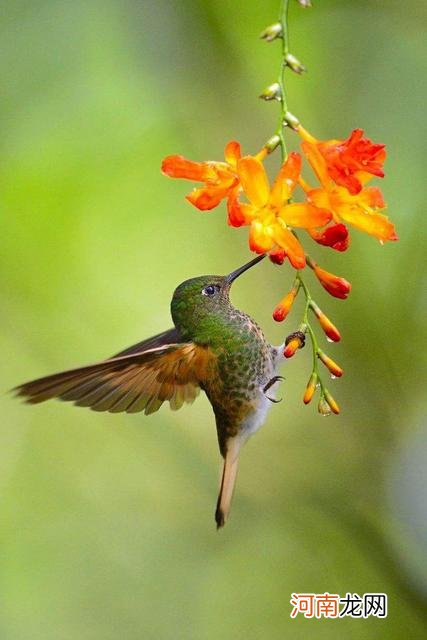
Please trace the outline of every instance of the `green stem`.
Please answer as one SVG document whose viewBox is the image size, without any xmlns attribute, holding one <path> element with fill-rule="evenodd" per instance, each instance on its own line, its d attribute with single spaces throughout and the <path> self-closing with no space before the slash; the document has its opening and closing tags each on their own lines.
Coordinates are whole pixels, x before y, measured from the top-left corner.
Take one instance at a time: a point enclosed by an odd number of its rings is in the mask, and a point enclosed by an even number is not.
<svg viewBox="0 0 427 640">
<path fill-rule="evenodd" d="M 280 141 L 282 163 L 286 161 L 288 155 L 284 132 L 284 128 L 286 125 L 289 117 L 287 92 L 285 77 L 287 65 L 287 58 L 290 52 L 289 31 L 288 22 L 289 0 L 282 0 L 280 9 L 279 20 L 282 30 L 282 38 L 281 63 L 278 81 L 280 88 L 280 116 L 278 126 L 276 133 Z M 319 349 L 317 339 L 314 331 L 311 325 L 308 315 L 312 298 L 309 290 L 302 276 L 301 271 L 297 271 L 296 279 L 297 285 L 303 289 L 305 297 L 305 306 L 301 326 L 305 333 L 309 335 L 312 347 L 313 363 L 312 372 L 316 374 L 320 387 L 321 397 L 324 397 L 325 388 L 318 370 L 318 353 Z M 311 267 L 310 257 L 307 261 Z M 294 230 L 295 237 L 297 235 Z"/>
<path fill-rule="evenodd" d="M 318 372 L 318 361 L 317 354 L 319 349 L 317 339 L 315 334 L 313 330 L 309 319 L 308 314 L 312 300 L 310 292 L 302 277 L 301 273 L 298 270 L 297 277 L 299 283 L 304 292 L 306 300 L 304 310 L 302 323 L 307 329 L 308 334 L 309 334 L 312 346 L 313 364 L 313 372 L 317 373 L 322 389 L 323 385 Z"/>
<path fill-rule="evenodd" d="M 285 82 L 286 58 L 289 52 L 289 40 L 288 17 L 289 0 L 282 0 L 279 19 L 282 29 L 282 57 L 278 82 L 281 92 L 281 97 L 280 106 L 281 104 L 280 117 L 277 132 L 280 142 L 282 161 L 283 163 L 287 158 L 287 152 L 286 143 L 284 135 L 284 127 L 285 117 L 288 111 L 286 86 Z"/>
</svg>

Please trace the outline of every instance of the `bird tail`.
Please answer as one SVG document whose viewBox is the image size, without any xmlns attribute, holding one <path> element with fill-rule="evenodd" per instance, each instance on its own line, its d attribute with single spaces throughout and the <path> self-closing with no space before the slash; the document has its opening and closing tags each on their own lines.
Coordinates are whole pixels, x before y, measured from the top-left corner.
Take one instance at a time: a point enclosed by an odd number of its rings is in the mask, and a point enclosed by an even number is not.
<svg viewBox="0 0 427 640">
<path fill-rule="evenodd" d="M 215 514 L 215 519 L 218 529 L 224 526 L 229 514 L 237 475 L 238 463 L 238 459 L 240 448 L 240 441 L 236 438 L 230 442 L 225 455 L 221 483 L 217 503 Z"/>
</svg>

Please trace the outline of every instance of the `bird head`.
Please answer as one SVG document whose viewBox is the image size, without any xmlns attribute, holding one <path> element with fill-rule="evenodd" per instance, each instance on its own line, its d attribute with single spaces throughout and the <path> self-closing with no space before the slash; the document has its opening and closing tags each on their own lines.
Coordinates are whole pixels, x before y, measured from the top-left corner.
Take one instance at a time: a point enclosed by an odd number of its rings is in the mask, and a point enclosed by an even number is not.
<svg viewBox="0 0 427 640">
<path fill-rule="evenodd" d="M 185 281 L 178 286 L 174 292 L 171 304 L 172 317 L 183 338 L 192 339 L 200 333 L 208 334 L 216 331 L 215 320 L 225 317 L 224 315 L 231 306 L 229 295 L 232 284 L 239 276 L 263 259 L 265 254 L 259 256 L 225 276 L 207 275 L 196 277 Z"/>
</svg>

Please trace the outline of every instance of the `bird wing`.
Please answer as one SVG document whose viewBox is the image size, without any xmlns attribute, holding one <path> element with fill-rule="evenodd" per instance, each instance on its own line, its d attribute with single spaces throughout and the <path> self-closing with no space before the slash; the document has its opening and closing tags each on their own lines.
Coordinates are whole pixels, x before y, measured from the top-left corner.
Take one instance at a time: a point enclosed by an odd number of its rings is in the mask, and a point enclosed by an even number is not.
<svg viewBox="0 0 427 640">
<path fill-rule="evenodd" d="M 169 401 L 171 408 L 177 410 L 186 402 L 193 402 L 199 392 L 201 383 L 206 379 L 213 357 L 209 349 L 190 342 L 169 344 L 117 356 L 99 363 L 51 375 L 19 386 L 15 390 L 19 396 L 25 397 L 28 403 L 35 404 L 55 397 L 98 411 L 137 413 L 144 410 L 146 415 L 158 410 L 164 401 Z"/>
<path fill-rule="evenodd" d="M 114 354 L 113 358 L 139 353 L 146 350 L 181 342 L 180 336 L 178 331 L 175 327 L 142 341 L 123 350 L 118 353 Z"/>
</svg>

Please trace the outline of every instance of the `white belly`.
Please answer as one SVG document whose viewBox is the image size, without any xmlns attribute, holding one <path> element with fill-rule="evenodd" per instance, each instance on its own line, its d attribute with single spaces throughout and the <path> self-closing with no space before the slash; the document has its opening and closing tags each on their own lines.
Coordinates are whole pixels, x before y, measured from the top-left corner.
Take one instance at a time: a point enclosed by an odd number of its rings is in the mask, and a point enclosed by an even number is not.
<svg viewBox="0 0 427 640">
<path fill-rule="evenodd" d="M 265 394 L 261 386 L 258 391 L 259 395 L 256 409 L 248 415 L 243 424 L 242 432 L 242 437 L 245 442 L 248 438 L 253 434 L 264 424 L 269 410 L 274 403 L 270 400 L 269 400 L 267 396 L 274 399 L 276 395 L 279 386 L 279 382 L 276 382 L 272 387 L 268 389 L 267 394 Z M 272 371 L 269 379 L 277 375 L 278 367 L 277 364 Z"/>
</svg>

